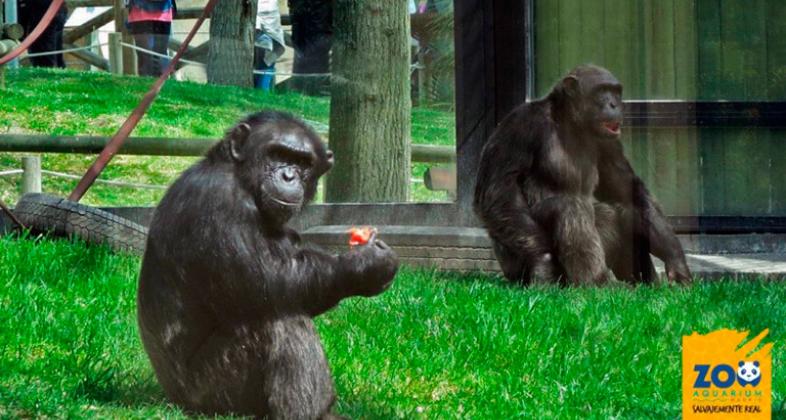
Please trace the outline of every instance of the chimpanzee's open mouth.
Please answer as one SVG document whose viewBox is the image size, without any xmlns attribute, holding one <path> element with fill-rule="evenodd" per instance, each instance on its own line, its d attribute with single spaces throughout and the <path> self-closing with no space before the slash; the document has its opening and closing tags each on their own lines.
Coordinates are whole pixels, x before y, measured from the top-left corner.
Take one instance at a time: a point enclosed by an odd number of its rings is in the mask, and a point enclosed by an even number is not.
<svg viewBox="0 0 786 420">
<path fill-rule="evenodd" d="M 610 133 L 616 135 L 620 134 L 621 130 L 621 123 L 619 122 L 606 122 L 604 123 L 603 124 L 604 128 Z"/>
</svg>

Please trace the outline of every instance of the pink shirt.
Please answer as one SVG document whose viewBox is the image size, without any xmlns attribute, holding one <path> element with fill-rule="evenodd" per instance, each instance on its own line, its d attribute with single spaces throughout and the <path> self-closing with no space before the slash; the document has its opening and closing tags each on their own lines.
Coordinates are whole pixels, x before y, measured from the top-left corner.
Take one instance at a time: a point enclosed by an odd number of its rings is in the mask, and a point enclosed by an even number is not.
<svg viewBox="0 0 786 420">
<path fill-rule="evenodd" d="M 135 7 L 131 7 L 129 11 L 128 18 L 129 23 L 133 22 L 146 21 L 153 21 L 172 22 L 173 18 L 173 12 L 171 8 L 168 10 L 162 12 L 156 11 L 146 11 Z"/>
</svg>

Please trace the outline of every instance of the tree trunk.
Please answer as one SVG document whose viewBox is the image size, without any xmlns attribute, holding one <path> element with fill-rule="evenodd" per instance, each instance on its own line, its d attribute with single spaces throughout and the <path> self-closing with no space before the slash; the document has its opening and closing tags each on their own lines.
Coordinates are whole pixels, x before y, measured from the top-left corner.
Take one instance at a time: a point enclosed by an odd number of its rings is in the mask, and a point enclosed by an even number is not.
<svg viewBox="0 0 786 420">
<path fill-rule="evenodd" d="M 410 180 L 410 131 L 411 127 L 409 18 L 406 0 L 335 0 L 332 65 L 332 87 L 329 144 L 336 157 L 336 166 L 328 174 L 325 197 L 329 202 L 398 202 L 407 200 Z"/>
<path fill-rule="evenodd" d="M 254 26 L 257 6 L 255 0 L 221 0 L 216 5 L 211 17 L 210 26 L 210 45 L 207 63 L 207 77 L 209 83 L 222 85 L 253 86 Z"/>
</svg>

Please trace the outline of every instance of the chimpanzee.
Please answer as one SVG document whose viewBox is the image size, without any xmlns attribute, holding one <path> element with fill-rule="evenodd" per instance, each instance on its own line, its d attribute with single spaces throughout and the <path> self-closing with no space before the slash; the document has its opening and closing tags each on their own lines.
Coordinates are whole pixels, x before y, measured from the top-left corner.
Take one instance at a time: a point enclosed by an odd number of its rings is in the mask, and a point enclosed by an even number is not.
<svg viewBox="0 0 786 420">
<path fill-rule="evenodd" d="M 659 207 L 624 156 L 620 136 L 623 117 L 622 85 L 608 70 L 592 65 L 582 65 L 573 70 L 559 82 L 546 97 L 519 106 L 503 119 L 483 148 L 476 183 L 474 207 L 492 239 L 494 250 L 504 274 L 509 280 L 520 282 L 560 280 L 569 284 L 601 284 L 611 278 L 609 271 L 619 280 L 651 282 L 655 274 L 650 252 L 664 261 L 668 279 L 684 282 L 691 278 L 682 247 Z"/>
<path fill-rule="evenodd" d="M 375 296 L 390 286 L 398 267 L 398 257 L 385 243 L 373 236 L 367 243 L 336 256 L 301 243 L 298 233 L 285 225 L 315 195 L 318 178 L 331 168 L 334 157 L 311 128 L 287 114 L 267 110 L 247 117 L 230 129 L 199 163 L 189 169 L 172 185 L 154 213 L 141 270 L 138 294 L 138 318 L 141 337 L 158 379 L 169 399 L 189 412 L 208 414 L 237 414 L 273 418 L 330 418 L 335 395 L 331 374 L 312 318 L 333 308 L 341 299 L 351 296 Z"/>
</svg>

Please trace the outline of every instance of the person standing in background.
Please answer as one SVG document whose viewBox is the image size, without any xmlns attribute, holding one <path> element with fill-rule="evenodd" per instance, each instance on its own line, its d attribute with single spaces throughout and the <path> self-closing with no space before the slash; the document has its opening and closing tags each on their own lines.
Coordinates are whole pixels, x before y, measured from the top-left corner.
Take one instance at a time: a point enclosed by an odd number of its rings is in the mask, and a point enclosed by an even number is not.
<svg viewBox="0 0 786 420">
<path fill-rule="evenodd" d="M 175 0 L 128 0 L 128 28 L 134 39 L 136 46 L 163 55 L 167 55 L 167 47 L 171 32 L 172 22 L 176 8 Z M 139 75 L 156 77 L 161 75 L 170 59 L 137 50 L 138 71 Z"/>
<path fill-rule="evenodd" d="M 258 71 L 264 71 L 266 74 L 254 74 L 254 86 L 259 89 L 267 90 L 271 90 L 275 83 L 275 65 L 276 61 L 284 52 L 285 48 L 284 33 L 281 24 L 281 20 L 279 8 L 277 0 L 258 0 L 258 6 L 255 27 L 255 36 L 254 69 Z"/>
<path fill-rule="evenodd" d="M 28 50 L 30 54 L 63 50 L 63 32 L 68 16 L 67 8 L 64 3 L 49 25 L 37 40 L 30 46 Z M 51 4 L 53 0 L 18 0 L 18 17 L 19 23 L 23 26 L 26 36 L 31 33 L 41 20 Z M 34 66 L 43 67 L 54 67 L 65 68 L 65 64 L 62 52 L 60 53 L 28 58 Z"/>
</svg>

